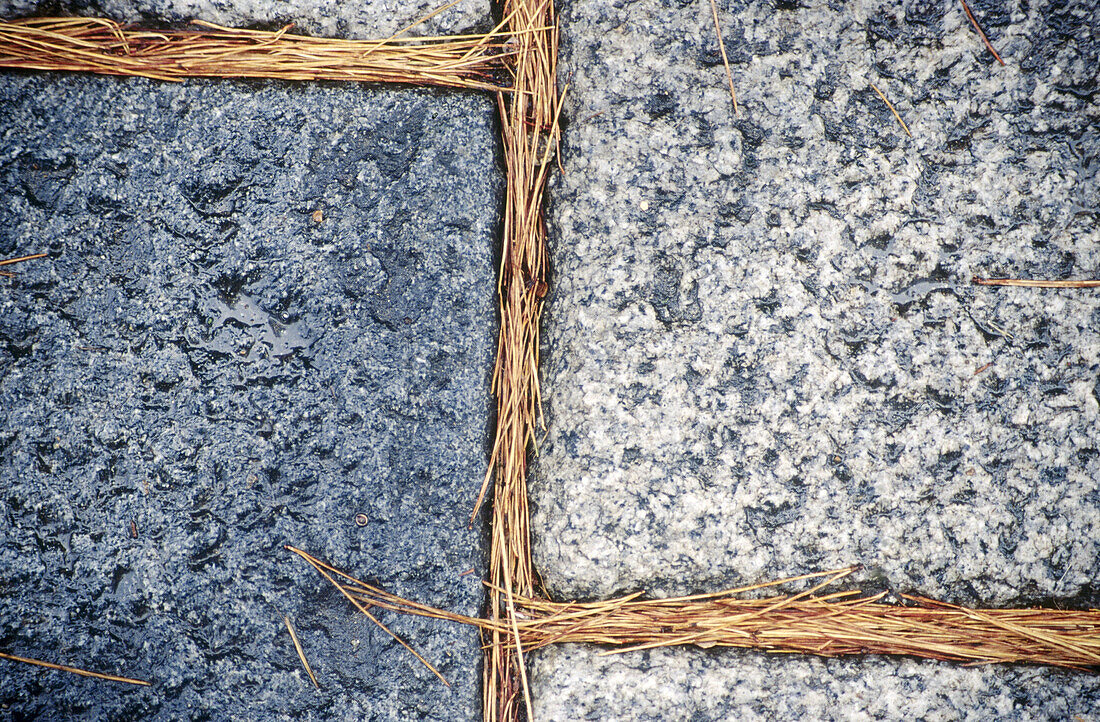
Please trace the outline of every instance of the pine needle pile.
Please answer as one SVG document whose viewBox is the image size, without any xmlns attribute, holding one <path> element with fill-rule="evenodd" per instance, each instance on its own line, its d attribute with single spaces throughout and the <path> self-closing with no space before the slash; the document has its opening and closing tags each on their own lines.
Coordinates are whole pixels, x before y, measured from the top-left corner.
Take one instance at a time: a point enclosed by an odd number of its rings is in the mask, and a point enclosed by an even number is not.
<svg viewBox="0 0 1100 722">
<path fill-rule="evenodd" d="M 501 27 L 485 35 L 362 41 L 307 37 L 289 33 L 291 25 L 275 32 L 233 29 L 196 21 L 197 31 L 157 31 L 133 29 L 110 20 L 91 18 L 35 18 L 0 23 L 0 68 L 53 71 L 73 71 L 177 81 L 190 77 L 263 78 L 290 80 L 336 80 L 427 85 L 498 91 L 506 52 Z"/>
<path fill-rule="evenodd" d="M 514 53 L 508 64 L 513 77 L 511 94 L 498 94 L 507 177 L 503 244 L 498 284 L 501 325 L 493 381 L 498 423 L 489 470 L 475 509 L 475 517 L 492 484 L 489 616 L 491 623 L 484 670 L 484 714 L 486 720 L 515 720 L 525 708 L 530 715 L 530 702 L 516 608 L 516 598 L 533 596 L 535 579 L 531 560 L 529 511 L 527 501 L 527 453 L 535 445 L 535 428 L 540 406 L 538 374 L 540 317 L 547 286 L 546 228 L 543 216 L 545 186 L 561 134 L 558 122 L 561 107 L 556 85 L 557 32 L 552 0 L 504 0 L 503 9 L 504 24 L 512 38 Z"/>
<path fill-rule="evenodd" d="M 863 597 L 858 590 L 825 591 L 859 568 L 851 567 L 706 594 L 651 600 L 636 594 L 611 600 L 588 603 L 561 603 L 533 597 L 511 595 L 516 616 L 509 620 L 466 617 L 405 600 L 349 576 L 300 551 L 293 550 L 312 564 L 347 596 L 365 609 L 373 607 L 478 626 L 487 635 L 505 637 L 514 630 L 525 653 L 554 644 L 583 643 L 607 646 L 606 654 L 673 646 L 728 647 L 831 657 L 862 654 L 888 654 L 976 664 L 999 663 L 1028 663 L 1100 671 L 1100 610 L 1012 609 L 971 609 L 915 596 L 901 595 L 909 606 L 881 603 L 886 593 Z M 816 577 L 824 580 L 804 592 L 747 600 L 743 595 Z"/>
</svg>

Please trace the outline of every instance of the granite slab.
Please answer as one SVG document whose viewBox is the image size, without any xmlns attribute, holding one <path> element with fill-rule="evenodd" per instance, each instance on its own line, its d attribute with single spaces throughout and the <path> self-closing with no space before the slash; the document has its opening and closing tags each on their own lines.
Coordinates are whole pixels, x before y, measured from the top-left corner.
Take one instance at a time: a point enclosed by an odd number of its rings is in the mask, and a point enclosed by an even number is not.
<svg viewBox="0 0 1100 722">
<path fill-rule="evenodd" d="M 1100 703 L 1095 681 L 1079 673 L 1020 667 L 966 668 L 919 661 L 875 658 L 832 659 L 693 649 L 661 650 L 600 657 L 598 649 L 571 644 L 540 651 L 532 663 L 533 699 L 536 720 L 598 720 L 602 722 L 669 722 L 807 720 L 858 722 L 874 720 L 1015 720 L 1022 721 L 1092 719 Z"/>
<path fill-rule="evenodd" d="M 490 368 L 495 333 L 494 256 L 502 190 L 492 100 L 478 95 L 321 84 L 210 82 L 159 84 L 143 80 L 47 75 L 0 76 L 0 258 L 45 251 L 50 258 L 21 265 L 0 293 L 0 650 L 153 682 L 139 689 L 0 661 L 0 718 L 27 720 L 472 720 L 480 718 L 480 639 L 469 629 L 383 614 L 383 620 L 436 664 L 452 686 L 447 688 L 282 545 L 291 544 L 407 597 L 476 616 L 483 605 L 484 530 L 466 522 L 487 464 Z M 312 687 L 284 626 L 284 614 L 293 621 L 321 688 Z"/>
<path fill-rule="evenodd" d="M 1094 3 L 971 3 L 1007 64 L 996 64 L 957 3 L 719 2 L 722 24 L 741 109 L 734 115 L 708 3 L 670 0 L 606 3 L 562 2 L 561 78 L 569 81 L 562 175 L 554 180 L 549 221 L 555 277 L 545 328 L 544 385 L 549 426 L 531 486 L 535 563 L 549 591 L 559 598 L 598 598 L 642 588 L 658 595 L 709 590 L 861 562 L 867 568 L 857 582 L 869 591 L 915 592 L 960 603 L 1100 606 L 1100 341 L 1100 297 L 1093 291 L 976 288 L 970 276 L 1076 278 L 1100 276 L 1100 105 L 1096 104 L 1100 14 Z M 617 697 L 606 666 L 556 651 L 536 671 L 536 686 L 554 698 Z M 953 670 L 969 691 L 928 707 L 945 720 L 964 716 L 998 673 Z M 1022 673 L 1004 672 L 1013 694 L 1043 708 L 1039 690 Z M 867 690 L 881 690 L 902 662 L 879 661 L 866 668 Z M 809 692 L 795 670 L 776 665 L 770 677 L 795 697 Z M 692 663 L 733 684 L 726 657 L 703 657 Z M 947 668 L 928 664 L 919 674 L 930 695 Z M 566 705 L 546 700 L 544 719 L 576 719 Z M 738 718 L 735 704 L 697 719 Z M 875 88 L 892 101 L 913 137 L 900 126 Z M 1100 683 L 1093 677 L 1071 683 L 1095 695 Z M 604 710 L 606 718 L 633 719 L 618 707 Z M 680 715 L 676 693 L 663 709 Z M 562 675 L 583 687 L 563 692 Z"/>
<path fill-rule="evenodd" d="M 408 31 L 409 35 L 432 35 L 487 31 L 492 25 L 490 0 L 463 0 L 421 23 L 417 22 L 449 3 L 436 0 L 360 0 L 356 3 L 337 0 L 0 0 L 0 18 L 52 15 L 75 15 L 105 17 L 122 22 L 136 22 L 156 26 L 186 23 L 196 19 L 228 26 L 275 28 L 294 22 L 296 31 L 315 36 L 372 39 L 389 37 L 415 23 Z"/>
</svg>

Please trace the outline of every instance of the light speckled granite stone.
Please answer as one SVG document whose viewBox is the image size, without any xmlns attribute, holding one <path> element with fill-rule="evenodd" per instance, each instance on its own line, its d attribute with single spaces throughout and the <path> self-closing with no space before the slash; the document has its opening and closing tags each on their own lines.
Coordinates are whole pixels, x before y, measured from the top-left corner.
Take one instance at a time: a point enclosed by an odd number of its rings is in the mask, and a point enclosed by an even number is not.
<svg viewBox="0 0 1100 722">
<path fill-rule="evenodd" d="M 389 36 L 446 4 L 443 0 L 359 0 L 355 2 L 331 0 L 63 0 L 56 2 L 38 0 L 0 0 L 0 17 L 7 18 L 21 16 L 67 14 L 99 16 L 127 22 L 186 22 L 196 19 L 232 26 L 281 24 L 293 22 L 298 30 L 315 36 L 358 38 L 381 38 Z M 491 25 L 490 0 L 464 0 L 411 30 L 410 35 L 449 34 L 476 29 L 486 29 Z"/>
<path fill-rule="evenodd" d="M 563 178 L 555 186 L 552 216 L 557 285 L 547 326 L 546 383 L 551 424 L 535 483 L 537 565 L 554 593 L 598 597 L 642 585 L 670 593 L 859 562 L 875 567 L 888 585 L 967 602 L 1075 595 L 1096 578 L 1100 540 L 1100 456 L 1097 451 L 1100 297 L 1095 292 L 979 288 L 970 284 L 971 274 L 1077 277 L 1100 273 L 1100 232 L 1096 225 L 1099 138 L 1094 28 L 1100 17 L 1035 5 L 986 22 L 1011 65 L 992 65 L 959 12 L 937 10 L 917 24 L 919 4 L 781 10 L 760 4 L 728 5 L 723 13 L 743 108 L 734 119 L 707 12 L 677 3 L 573 3 L 565 8 L 562 74 L 572 76 Z M 915 134 L 909 140 L 872 89 L 873 80 L 891 97 Z"/>
<path fill-rule="evenodd" d="M 533 663 L 535 718 L 538 722 L 585 720 L 605 722 L 701 722 L 705 720 L 832 720 L 848 722 L 871 720 L 925 720 L 929 722 L 1000 720 L 1026 721 L 1091 719 L 1100 705 L 1100 686 L 1089 676 L 1052 669 L 991 667 L 967 668 L 919 661 L 876 658 L 842 660 L 694 650 L 658 650 L 599 658 L 596 649 L 568 645 L 539 652 Z"/>
<path fill-rule="evenodd" d="M 701 590 L 861 562 L 865 590 L 913 591 L 964 603 L 1007 604 L 1058 598 L 1063 604 L 1096 605 L 1100 570 L 1099 295 L 1094 292 L 979 288 L 970 276 L 1099 277 L 1100 120 L 1096 76 L 1100 14 L 1090 2 L 974 5 L 1008 66 L 993 62 L 957 3 L 720 3 L 741 109 L 734 118 L 707 2 L 642 0 L 632 3 L 564 2 L 561 74 L 570 79 L 562 175 L 554 185 L 550 220 L 556 283 L 546 327 L 544 380 L 550 428 L 532 483 L 535 564 L 555 596 L 594 598 L 643 587 L 656 595 Z M 585 654 L 554 652 L 534 671 L 544 720 L 585 718 L 584 708 L 600 719 L 726 719 L 734 707 L 681 715 L 693 686 L 641 665 L 645 682 L 669 690 L 661 715 L 633 714 L 620 680 Z M 1045 718 L 1048 695 L 1096 694 L 1100 680 L 1033 671 L 961 670 L 944 665 L 906 663 L 917 681 L 906 688 L 934 718 L 959 719 L 1001 695 Z M 838 667 L 874 701 L 890 689 L 902 663 L 874 661 Z M 768 676 L 791 700 L 818 693 L 823 682 L 804 682 L 815 661 L 767 666 Z M 709 680 L 736 681 L 741 657 L 690 657 Z M 914 133 L 908 139 L 870 83 L 889 96 Z M 797 716 L 818 717 L 829 708 L 827 694 Z M 599 697 L 608 707 L 568 702 Z"/>
</svg>

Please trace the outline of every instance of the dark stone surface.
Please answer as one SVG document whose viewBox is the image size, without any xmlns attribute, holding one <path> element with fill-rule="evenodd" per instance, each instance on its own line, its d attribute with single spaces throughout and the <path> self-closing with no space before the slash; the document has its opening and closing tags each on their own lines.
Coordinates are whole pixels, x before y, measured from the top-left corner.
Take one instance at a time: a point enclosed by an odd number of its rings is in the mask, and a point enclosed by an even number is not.
<svg viewBox="0 0 1100 722">
<path fill-rule="evenodd" d="M 23 265 L 0 293 L 0 650 L 153 681 L 151 688 L 133 688 L 5 662 L 0 677 L 0 719 L 357 719 L 479 719 L 479 639 L 467 628 L 382 615 L 454 685 L 447 688 L 282 546 L 291 543 L 402 595 L 467 614 L 478 614 L 483 598 L 479 579 L 484 560 L 483 530 L 465 523 L 486 465 L 489 372 L 494 338 L 493 255 L 501 192 L 491 100 L 469 95 L 338 86 L 216 82 L 173 85 L 134 80 L 10 75 L 0 80 L 0 258 L 46 250 L 51 258 Z M 283 625 L 284 613 L 293 619 L 322 689 L 310 686 Z"/>
</svg>

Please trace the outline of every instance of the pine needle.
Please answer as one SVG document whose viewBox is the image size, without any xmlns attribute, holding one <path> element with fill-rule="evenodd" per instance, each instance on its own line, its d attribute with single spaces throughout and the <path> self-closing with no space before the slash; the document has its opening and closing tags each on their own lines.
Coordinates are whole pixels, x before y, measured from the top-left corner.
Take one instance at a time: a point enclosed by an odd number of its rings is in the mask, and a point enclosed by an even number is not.
<svg viewBox="0 0 1100 722">
<path fill-rule="evenodd" d="M 108 681 L 112 681 L 141 686 L 150 686 L 150 682 L 119 676 L 89 671 L 74 667 L 56 664 L 36 659 L 0 652 L 0 658 L 56 670 Z"/>
<path fill-rule="evenodd" d="M 4 266 L 42 258 L 48 255 L 45 253 L 39 253 L 10 259 L 0 260 L 0 266 Z M 0 276 L 11 278 L 15 277 L 14 273 L 6 271 L 0 271 Z"/>
<path fill-rule="evenodd" d="M 972 282 L 977 285 L 1046 288 L 1067 288 L 1071 289 L 1082 288 L 1100 288 L 1100 280 L 1044 280 L 997 278 L 982 278 L 974 275 Z"/>
<path fill-rule="evenodd" d="M 0 22 L 0 67 L 37 70 L 86 72 L 177 81 L 190 77 L 265 78 L 292 80 L 335 80 L 415 84 L 498 91 L 507 89 L 502 76 L 505 67 L 504 30 L 501 26 L 484 35 L 363 41 L 308 37 L 289 33 L 290 25 L 274 32 L 233 29 L 203 22 L 194 23 L 200 31 L 153 31 L 133 29 L 110 20 L 91 18 L 35 18 Z"/>
<path fill-rule="evenodd" d="M 975 18 L 965 0 L 960 0 L 967 16 L 975 29 L 988 49 L 1003 67 L 1005 64 L 990 42 Z"/>
<path fill-rule="evenodd" d="M 531 559 L 529 510 L 527 496 L 527 455 L 541 419 L 539 379 L 539 331 L 549 267 L 543 202 L 551 164 L 551 150 L 559 150 L 561 102 L 557 87 L 558 32 L 553 0 L 502 0 L 503 24 L 510 36 L 512 93 L 497 95 L 507 176 L 499 281 L 500 329 L 492 386 L 496 401 L 496 430 L 489 467 L 476 507 L 486 499 L 491 484 L 492 494 L 488 621 L 483 694 L 483 719 L 498 722 L 520 720 L 523 708 L 531 720 L 530 695 L 523 663 L 523 646 L 515 640 L 515 630 L 523 631 L 514 609 L 519 600 L 533 595 L 535 578 Z"/>
<path fill-rule="evenodd" d="M 398 635 L 391 630 L 374 615 L 354 596 L 343 586 L 338 583 L 327 571 L 328 567 L 304 552 L 289 546 L 285 548 L 301 556 L 315 568 L 321 575 L 341 592 L 355 607 L 372 621 L 377 626 L 405 648 L 409 652 L 440 680 L 445 686 L 450 687 L 450 683 L 446 679 L 436 668 Z"/>
<path fill-rule="evenodd" d="M 638 594 L 593 603 L 559 602 L 512 593 L 489 583 L 490 592 L 505 595 L 509 614 L 487 619 L 466 617 L 405 600 L 376 590 L 341 572 L 336 573 L 351 583 L 340 585 L 345 595 L 359 603 L 432 618 L 454 621 L 475 626 L 499 640 L 487 646 L 490 652 L 500 644 L 511 653 L 528 652 L 554 644 L 583 643 L 608 646 L 604 654 L 672 646 L 727 647 L 831 657 L 868 654 L 887 654 L 966 663 L 1031 663 L 1083 670 L 1100 668 L 1100 610 L 1016 609 L 973 609 L 915 596 L 900 595 L 910 606 L 882 603 L 885 593 L 865 597 L 857 590 L 826 591 L 859 567 L 847 567 L 717 592 L 664 599 L 646 599 Z M 814 578 L 821 580 L 803 592 L 747 600 L 743 595 Z M 506 688 L 516 695 L 519 685 Z"/>
<path fill-rule="evenodd" d="M 0 266 L 4 266 L 37 259 L 46 257 L 47 253 L 39 253 L 37 254 L 27 255 L 20 257 L 10 259 L 0 260 Z"/>
<path fill-rule="evenodd" d="M 297 653 L 309 677 L 317 689 L 319 689 L 319 685 L 315 676 L 306 658 L 302 645 L 301 645 L 294 629 L 288 616 L 284 614 L 284 621 L 294 645 Z"/>
<path fill-rule="evenodd" d="M 711 9 L 721 55 L 725 70 L 732 99 L 734 115 L 738 116 L 738 108 L 736 94 L 729 63 L 721 31 L 717 6 L 715 0 L 710 0 Z"/>
<path fill-rule="evenodd" d="M 904 121 L 894 107 L 886 97 L 877 87 L 874 83 L 870 83 L 871 86 L 891 111 L 907 135 L 908 137 L 913 137 Z"/>
</svg>

